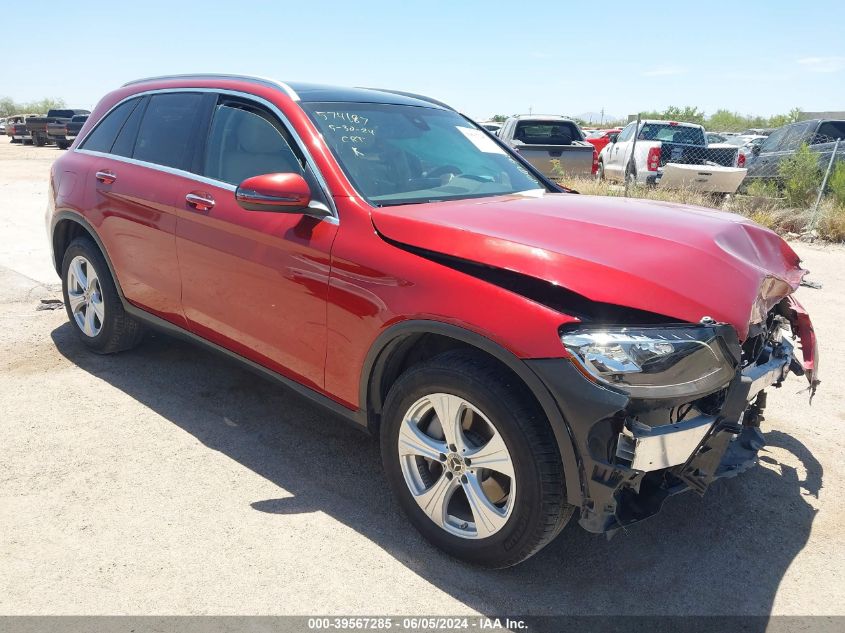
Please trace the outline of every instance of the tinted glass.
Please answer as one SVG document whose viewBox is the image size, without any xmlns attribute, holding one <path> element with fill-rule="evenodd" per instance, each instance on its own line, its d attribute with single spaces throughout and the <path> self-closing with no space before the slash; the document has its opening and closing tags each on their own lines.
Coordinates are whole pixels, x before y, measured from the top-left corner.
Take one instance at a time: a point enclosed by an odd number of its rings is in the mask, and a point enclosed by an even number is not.
<svg viewBox="0 0 845 633">
<path fill-rule="evenodd" d="M 545 189 L 543 185 L 495 141 L 455 112 L 433 108 L 396 105 L 348 103 L 306 103 L 301 105 L 309 115 L 350 180 L 360 193 L 375 204 L 388 205 L 490 196 Z"/>
<path fill-rule="evenodd" d="M 705 145 L 705 139 L 704 134 L 701 128 L 657 123 L 644 123 L 638 137 L 639 140 L 656 140 L 681 144 Z"/>
<path fill-rule="evenodd" d="M 135 159 L 170 167 L 184 169 L 193 137 L 193 132 L 196 118 L 200 113 L 202 97 L 201 93 L 172 93 L 155 95 L 150 98 L 138 133 L 133 156 Z"/>
<path fill-rule="evenodd" d="M 790 126 L 786 126 L 778 129 L 771 133 L 762 144 L 761 148 L 761 152 L 770 152 L 777 151 L 782 141 L 787 135 Z"/>
<path fill-rule="evenodd" d="M 569 145 L 574 140 L 581 140 L 581 135 L 576 125 L 569 121 L 518 121 L 514 138 L 528 144 L 557 145 Z"/>
<path fill-rule="evenodd" d="M 628 141 L 633 134 L 633 130 L 636 123 L 631 123 L 624 128 L 620 134 L 617 140 L 620 141 Z"/>
<path fill-rule="evenodd" d="M 220 104 L 215 111 L 207 144 L 203 172 L 206 176 L 236 185 L 253 176 L 272 173 L 303 173 L 302 167 L 280 129 L 270 121 L 269 115 L 263 115 L 254 110 Z"/>
<path fill-rule="evenodd" d="M 836 140 L 845 138 L 845 121 L 829 121 L 821 124 L 814 139 L 814 144 L 832 142 Z"/>
<path fill-rule="evenodd" d="M 144 99 L 133 111 L 122 127 L 112 147 L 111 153 L 126 157 L 132 157 L 138 130 L 146 108 L 146 100 Z"/>
<path fill-rule="evenodd" d="M 138 104 L 139 99 L 133 99 L 119 105 L 106 116 L 87 137 L 81 147 L 83 149 L 107 153 L 111 151 L 112 146 L 118 133 L 129 116 Z"/>
</svg>

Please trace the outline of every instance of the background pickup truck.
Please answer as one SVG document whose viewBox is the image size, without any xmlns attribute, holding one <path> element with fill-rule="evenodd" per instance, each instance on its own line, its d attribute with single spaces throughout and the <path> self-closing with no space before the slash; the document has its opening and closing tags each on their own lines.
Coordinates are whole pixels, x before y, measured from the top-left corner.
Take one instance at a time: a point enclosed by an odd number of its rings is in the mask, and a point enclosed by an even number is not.
<svg viewBox="0 0 845 633">
<path fill-rule="evenodd" d="M 88 117 L 87 114 L 73 116 L 68 122 L 62 123 L 47 123 L 47 136 L 61 149 L 67 149 L 75 139 Z"/>
<path fill-rule="evenodd" d="M 573 121 L 561 116 L 542 116 L 520 115 L 508 118 L 498 133 L 499 138 L 523 157 L 545 176 L 556 177 L 560 173 L 553 173 L 553 161 L 559 161 L 563 173 L 573 176 L 588 177 L 593 174 L 597 156 L 593 146 L 587 142 L 579 126 Z"/>
<path fill-rule="evenodd" d="M 777 129 L 758 146 L 752 148 L 752 155 L 748 165 L 747 182 L 764 179 L 775 181 L 780 180 L 780 164 L 786 158 L 794 154 L 802 144 L 807 144 L 810 150 L 818 154 L 821 169 L 826 169 L 829 162 L 837 139 L 845 139 L 845 120 L 813 119 L 790 124 Z M 837 151 L 837 160 L 845 160 L 845 142 L 841 142 Z"/>
<path fill-rule="evenodd" d="M 602 151 L 599 157 L 598 177 L 612 180 L 625 181 L 646 185 L 658 185 L 665 178 L 664 185 L 680 187 L 692 187 L 703 191 L 725 193 L 734 193 L 746 174 L 746 169 L 736 165 L 738 161 L 744 162 L 744 156 L 740 160 L 738 148 L 729 146 L 708 147 L 703 126 L 694 124 L 670 121 L 646 120 L 641 122 L 637 132 L 637 122 L 629 123 Z M 634 149 L 634 137 L 636 133 L 636 145 Z"/>
<path fill-rule="evenodd" d="M 32 138 L 33 145 L 42 146 L 49 140 L 47 133 L 47 125 L 50 123 L 67 123 L 76 115 L 90 114 L 90 111 L 81 109 L 50 109 L 45 117 L 31 117 L 26 120 L 26 127 Z"/>
<path fill-rule="evenodd" d="M 26 127 L 26 118 L 40 115 L 21 114 L 7 117 L 6 124 L 5 133 L 10 139 L 11 143 L 31 141 L 31 137 Z"/>
</svg>

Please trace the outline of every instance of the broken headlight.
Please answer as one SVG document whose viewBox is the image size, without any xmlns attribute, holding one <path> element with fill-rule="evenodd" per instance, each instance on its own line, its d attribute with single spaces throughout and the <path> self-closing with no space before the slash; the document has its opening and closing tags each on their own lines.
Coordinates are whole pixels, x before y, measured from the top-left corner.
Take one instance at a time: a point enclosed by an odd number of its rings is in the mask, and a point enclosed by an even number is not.
<svg viewBox="0 0 845 633">
<path fill-rule="evenodd" d="M 735 364 L 716 328 L 705 326 L 663 326 L 657 327 L 584 328 L 560 334 L 562 343 L 588 374 L 597 380 L 620 389 L 637 398 L 683 398 L 710 393 L 726 385 L 735 374 Z"/>
</svg>

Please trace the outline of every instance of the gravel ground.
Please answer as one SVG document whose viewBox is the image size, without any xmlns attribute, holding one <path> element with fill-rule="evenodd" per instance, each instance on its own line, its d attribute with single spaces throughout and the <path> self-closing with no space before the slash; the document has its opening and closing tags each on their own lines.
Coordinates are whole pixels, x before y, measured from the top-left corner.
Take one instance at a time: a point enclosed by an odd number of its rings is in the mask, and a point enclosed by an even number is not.
<svg viewBox="0 0 845 633">
<path fill-rule="evenodd" d="M 609 540 L 584 532 L 574 522 L 545 550 L 518 568 L 490 573 L 457 563 L 429 547 L 400 516 L 381 473 L 376 442 L 296 396 L 206 352 L 157 334 L 133 352 L 103 358 L 85 352 L 74 338 L 63 310 L 37 310 L 40 300 L 59 298 L 57 278 L 49 265 L 43 218 L 48 170 L 59 149 L 11 145 L 0 140 L 0 587 L 1 614 L 728 614 L 845 614 L 845 512 L 842 499 L 845 350 L 841 329 L 845 316 L 845 248 L 795 244 L 822 290 L 802 288 L 798 295 L 812 314 L 821 343 L 821 389 L 810 408 L 798 378 L 771 394 L 764 428 L 769 444 L 759 467 L 738 478 L 716 483 L 702 499 L 691 493 L 670 499 L 661 514 Z"/>
</svg>

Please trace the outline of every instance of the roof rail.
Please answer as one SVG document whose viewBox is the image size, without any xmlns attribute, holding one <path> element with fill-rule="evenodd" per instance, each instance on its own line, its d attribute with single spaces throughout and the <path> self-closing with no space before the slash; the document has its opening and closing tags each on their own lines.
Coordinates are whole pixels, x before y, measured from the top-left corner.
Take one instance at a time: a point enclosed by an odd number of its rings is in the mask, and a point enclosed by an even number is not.
<svg viewBox="0 0 845 633">
<path fill-rule="evenodd" d="M 274 88 L 278 88 L 285 92 L 292 100 L 296 101 L 300 100 L 298 95 L 288 84 L 273 79 L 255 76 L 232 74 L 200 73 L 190 73 L 188 74 L 179 74 L 148 77 L 134 80 L 123 84 L 123 87 L 151 81 L 178 79 L 233 79 L 247 81 L 262 84 Z"/>
</svg>

